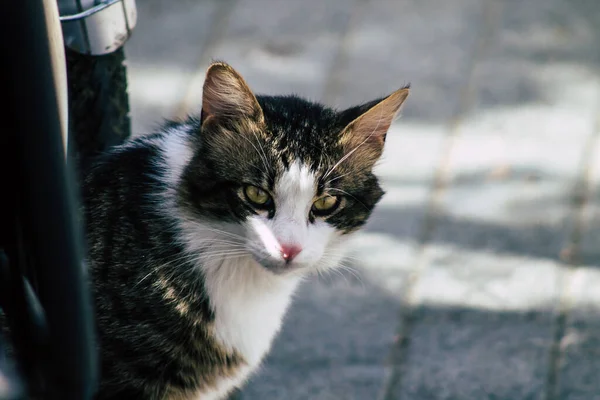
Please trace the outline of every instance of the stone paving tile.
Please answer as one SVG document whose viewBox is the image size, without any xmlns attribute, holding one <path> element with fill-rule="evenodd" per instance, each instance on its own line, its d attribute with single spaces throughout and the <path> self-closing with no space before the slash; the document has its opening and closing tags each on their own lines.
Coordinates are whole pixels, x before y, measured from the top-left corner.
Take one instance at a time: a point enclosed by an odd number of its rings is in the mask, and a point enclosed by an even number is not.
<svg viewBox="0 0 600 400">
<path fill-rule="evenodd" d="M 420 308 L 417 316 L 420 320 L 418 327 L 412 331 L 412 337 L 419 337 L 415 344 L 410 340 L 414 357 L 403 378 L 402 390 L 393 398 L 404 399 L 541 399 L 545 399 L 543 380 L 530 378 L 546 375 L 547 348 L 549 344 L 543 330 L 552 331 L 551 319 L 537 313 L 495 313 L 478 309 L 446 308 Z M 430 383 L 418 375 L 426 375 Z"/>
<path fill-rule="evenodd" d="M 533 30 L 549 35 L 558 30 L 564 47 L 581 46 L 580 32 L 568 33 L 557 29 L 559 22 L 547 13 L 561 13 L 563 3 L 542 1 L 520 3 L 499 1 L 500 29 L 487 46 L 475 69 L 475 88 L 471 111 L 464 116 L 448 165 L 449 185 L 441 202 L 441 213 L 423 262 L 426 266 L 413 294 L 418 310 L 411 321 L 410 337 L 400 372 L 401 384 L 387 398 L 418 399 L 540 399 L 544 398 L 551 361 L 550 356 L 554 338 L 563 264 L 558 257 L 572 230 L 573 186 L 577 180 L 586 143 L 592 133 L 598 89 L 596 72 L 586 66 L 574 51 L 570 65 L 560 58 L 562 49 L 552 48 L 552 37 L 544 37 L 548 45 L 535 43 Z M 521 48 L 540 46 L 545 54 L 543 63 Z M 579 51 L 590 50 L 591 41 Z M 456 323 L 456 313 L 462 317 Z"/>
<path fill-rule="evenodd" d="M 242 74 L 255 92 L 267 94 L 282 94 L 295 93 L 317 100 L 321 98 L 331 66 L 337 53 L 339 40 L 345 29 L 356 0 L 327 2 L 312 0 L 282 3 L 276 0 L 238 0 L 229 20 L 228 29 L 215 46 L 206 62 L 212 59 L 219 59 L 228 62 Z M 204 68 L 204 64 L 190 86 L 187 109 L 194 110 L 200 105 Z"/>
<path fill-rule="evenodd" d="M 218 10 L 216 1 L 179 0 L 175 1 L 153 0 L 146 0 L 137 3 L 138 13 L 138 21 L 132 37 L 127 43 L 125 49 L 127 61 L 133 135 L 148 133 L 165 118 L 172 117 L 183 98 L 190 81 L 198 70 L 201 54 L 210 31 L 214 27 L 212 23 Z"/>
<path fill-rule="evenodd" d="M 426 253 L 428 267 L 415 288 L 415 296 L 418 306 L 412 317 L 412 326 L 401 370 L 401 385 L 387 397 L 393 399 L 543 399 L 549 352 L 553 339 L 555 316 L 554 310 L 557 299 L 560 273 L 557 263 L 524 257 L 501 256 L 488 252 L 469 251 L 455 247 L 430 246 Z"/>
</svg>

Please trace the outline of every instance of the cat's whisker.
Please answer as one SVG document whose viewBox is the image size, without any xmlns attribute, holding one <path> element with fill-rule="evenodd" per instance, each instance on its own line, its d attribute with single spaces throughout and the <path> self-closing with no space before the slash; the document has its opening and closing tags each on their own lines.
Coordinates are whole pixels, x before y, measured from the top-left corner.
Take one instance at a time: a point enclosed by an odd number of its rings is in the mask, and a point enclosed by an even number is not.
<svg viewBox="0 0 600 400">
<path fill-rule="evenodd" d="M 369 208 L 363 203 L 354 196 L 351 194 L 341 189 L 337 188 L 329 188 L 329 190 L 332 190 L 337 191 L 346 195 L 352 198 L 360 204 L 368 211 L 369 211 Z"/>
<path fill-rule="evenodd" d="M 331 269 L 331 275 L 337 275 L 341 277 L 345 283 L 347 287 L 350 287 L 351 285 L 349 281 L 347 276 L 342 272 L 341 267 L 342 266 L 338 266 L 338 268 Z"/>
<path fill-rule="evenodd" d="M 167 262 L 162 265 L 166 266 L 164 267 L 180 263 L 186 263 L 194 261 L 198 256 L 198 253 L 194 252 L 189 252 L 185 253 L 181 256 L 167 261 Z"/>
<path fill-rule="evenodd" d="M 360 273 L 360 272 L 353 268 L 344 264 L 340 264 L 339 267 L 340 271 L 345 271 L 349 273 L 359 281 L 363 282 L 363 279 Z"/>
<path fill-rule="evenodd" d="M 215 243 L 225 243 L 238 245 L 244 243 L 244 240 L 241 240 L 241 238 L 226 237 L 222 237 L 214 236 L 216 237 L 206 238 L 201 239 L 203 240 L 202 244 L 208 246 Z"/>
<path fill-rule="evenodd" d="M 251 241 L 246 241 L 245 239 L 244 243 L 237 243 L 237 245 L 247 249 L 248 247 L 256 250 L 259 251 L 264 254 L 269 255 L 269 254 L 264 248 L 264 247 L 258 244 Z M 213 246 L 207 245 L 207 249 L 208 248 Z M 233 244 L 235 243 L 230 243 Z"/>
<path fill-rule="evenodd" d="M 352 264 L 353 268 L 361 268 L 365 262 L 365 260 L 363 259 L 358 258 L 354 257 L 344 257 L 342 260 L 342 262 L 347 262 Z"/>
<path fill-rule="evenodd" d="M 171 265 L 181 262 L 187 262 L 194 257 L 194 255 L 186 254 L 183 256 L 178 257 L 175 259 L 171 260 L 164 263 L 160 263 L 159 265 L 155 267 L 147 274 L 135 284 L 134 283 L 133 288 L 137 287 L 140 284 L 153 274 L 157 272 L 162 269 L 164 269 Z"/>
<path fill-rule="evenodd" d="M 247 247 L 243 246 L 221 245 L 215 245 L 204 248 L 198 250 L 198 253 L 203 255 L 221 252 L 238 251 L 248 251 Z"/>
<path fill-rule="evenodd" d="M 318 268 L 315 270 L 317 274 L 317 279 L 324 279 L 325 276 L 323 272 L 325 272 L 320 268 Z"/>
<path fill-rule="evenodd" d="M 267 172 L 271 169 L 268 167 L 268 163 L 266 159 L 266 155 L 263 156 L 256 146 L 255 146 L 253 142 L 244 135 L 239 135 L 245 140 L 254 148 L 261 159 L 265 168 L 266 169 L 262 172 L 266 175 L 268 175 L 268 173 Z M 254 132 L 253 133 L 256 135 Z M 260 148 L 260 143 L 259 146 Z"/>
<path fill-rule="evenodd" d="M 232 255 L 249 255 L 250 253 L 244 250 L 233 250 L 235 251 L 216 252 L 202 253 L 199 257 L 199 261 L 205 261 L 211 259 L 225 257 Z"/>
<path fill-rule="evenodd" d="M 334 275 L 333 274 L 341 276 L 348 285 L 350 284 L 348 277 L 344 272 L 348 272 L 352 276 L 360 283 L 362 288 L 365 288 L 364 281 L 362 277 L 358 271 L 353 268 L 348 266 L 344 264 L 338 264 L 334 267 L 330 268 L 326 268 L 322 270 L 318 268 L 318 271 L 323 271 L 330 275 Z"/>
<path fill-rule="evenodd" d="M 271 169 L 268 164 L 267 157 L 266 153 L 265 152 L 260 143 L 258 136 L 255 131 L 252 131 L 254 137 L 255 137 L 258 147 L 262 152 L 262 154 L 263 164 L 265 165 L 266 171 L 264 172 L 269 172 Z"/>
<path fill-rule="evenodd" d="M 243 241 L 247 240 L 244 236 L 231 232 L 209 226 L 200 226 L 196 228 L 199 231 L 207 231 L 222 234 L 229 237 L 239 239 Z"/>
<path fill-rule="evenodd" d="M 327 185 L 329 185 L 333 182 L 344 177 L 349 175 L 353 173 L 355 173 L 355 171 L 351 171 L 337 176 L 331 179 L 324 183 Z M 363 168 L 363 170 L 366 170 L 370 168 L 368 168 Z"/>
<path fill-rule="evenodd" d="M 335 259 L 339 258 L 340 262 L 330 269 L 338 269 L 343 271 L 347 271 L 359 280 L 362 280 L 360 273 L 355 267 L 348 265 L 343 262 L 347 261 L 361 263 L 364 261 L 350 254 L 348 254 L 342 251 L 329 250 L 324 253 L 324 257 L 331 257 Z"/>
<path fill-rule="evenodd" d="M 194 253 L 186 253 L 182 256 L 173 259 L 161 264 L 154 268 L 132 287 L 136 287 L 153 274 L 172 265 L 189 263 L 193 265 L 200 261 L 208 261 L 209 257 L 217 258 L 220 257 L 228 257 L 234 255 L 248 255 L 249 253 L 245 248 L 240 246 L 239 248 L 230 249 L 229 251 L 222 251 L 218 250 L 210 251 L 201 251 L 196 254 Z"/>
<path fill-rule="evenodd" d="M 262 169 L 254 165 L 249 166 L 254 169 L 262 175 L 263 174 L 265 174 L 265 171 Z"/>
<path fill-rule="evenodd" d="M 220 235 L 222 235 L 228 238 L 229 239 L 240 240 L 238 241 L 242 242 L 246 239 L 243 236 L 229 232 L 221 230 L 214 228 L 209 228 L 203 227 L 196 229 L 200 232 L 204 231 L 216 233 Z M 215 237 L 212 239 L 219 239 L 219 237 Z M 209 241 L 212 238 L 208 238 Z"/>
<path fill-rule="evenodd" d="M 372 165 L 368 165 L 356 170 L 352 170 L 343 174 L 339 175 L 336 176 L 325 182 L 325 185 L 328 185 L 337 180 L 347 176 L 350 175 L 361 173 L 364 171 L 368 171 L 372 169 Z"/>
<path fill-rule="evenodd" d="M 185 277 L 192 274 L 197 272 L 196 268 L 193 267 L 194 263 L 191 263 L 191 267 L 189 268 L 181 269 L 183 268 L 175 269 L 171 270 L 169 274 L 164 277 L 167 281 L 171 281 L 181 279 L 179 278 Z M 191 278 L 184 281 L 188 282 L 195 286 L 198 284 L 196 279 Z"/>
<path fill-rule="evenodd" d="M 237 241 L 232 240 L 228 238 L 223 239 L 215 238 L 210 238 L 208 239 L 204 239 L 204 241 L 199 243 L 195 243 L 193 247 L 198 251 L 204 251 L 208 249 L 215 248 L 242 248 L 246 247 L 249 243 L 241 240 Z"/>
<path fill-rule="evenodd" d="M 133 285 L 133 288 L 135 288 L 149 277 L 154 273 L 158 271 L 159 267 L 152 269 L 149 273 L 140 279 L 137 283 Z"/>
<path fill-rule="evenodd" d="M 198 272 L 197 268 L 193 267 L 200 263 L 212 262 L 216 260 L 225 261 L 247 256 L 247 253 L 243 253 L 241 252 L 237 253 L 231 252 L 232 253 L 224 254 L 212 255 L 208 257 L 204 257 L 201 255 L 197 255 L 195 260 L 189 262 L 191 267 L 183 269 L 179 268 L 173 269 L 170 272 L 165 278 L 168 280 L 179 279 L 186 276 Z M 190 278 L 190 282 L 197 284 L 196 279 Z"/>
<path fill-rule="evenodd" d="M 201 248 L 210 249 L 214 247 L 213 244 L 217 244 L 221 245 L 225 247 L 229 245 L 235 248 L 244 248 L 242 249 L 252 248 L 260 251 L 264 251 L 263 247 L 251 241 L 237 242 L 231 242 L 227 240 L 217 239 L 211 239 L 206 241 L 206 245 Z"/>
<path fill-rule="evenodd" d="M 244 247 L 240 247 L 236 248 L 229 248 L 209 249 L 201 251 L 198 252 L 198 256 L 205 256 L 211 254 L 223 254 L 235 252 L 249 252 L 247 251 L 249 250 Z"/>
<path fill-rule="evenodd" d="M 363 263 L 365 259 L 355 255 L 339 251 L 341 252 L 336 252 L 326 253 L 340 258 L 341 260 L 345 260 L 359 263 Z"/>
<path fill-rule="evenodd" d="M 206 243 L 207 244 L 202 244 L 199 248 L 203 250 L 205 249 L 220 248 L 242 248 L 246 245 L 243 243 L 239 243 L 222 240 L 211 240 Z"/>
</svg>

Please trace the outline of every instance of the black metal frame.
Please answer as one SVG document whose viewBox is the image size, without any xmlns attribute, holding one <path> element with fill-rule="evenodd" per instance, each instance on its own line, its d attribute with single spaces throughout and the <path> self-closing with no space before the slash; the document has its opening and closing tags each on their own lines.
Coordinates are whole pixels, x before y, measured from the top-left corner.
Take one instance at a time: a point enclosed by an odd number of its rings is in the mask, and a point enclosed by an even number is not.
<svg viewBox="0 0 600 400">
<path fill-rule="evenodd" d="M 43 398 L 90 400 L 95 392 L 97 377 L 97 358 L 94 336 L 92 303 L 83 261 L 83 232 L 79 218 L 76 191 L 71 169 L 65 159 L 43 4 L 41 0 L 12 1 L 5 9 L 0 26 L 4 70 L 0 77 L 4 105 L 0 107 L 0 247 L 0 305 L 8 318 L 18 362 L 18 373 L 29 395 L 39 394 Z"/>
</svg>

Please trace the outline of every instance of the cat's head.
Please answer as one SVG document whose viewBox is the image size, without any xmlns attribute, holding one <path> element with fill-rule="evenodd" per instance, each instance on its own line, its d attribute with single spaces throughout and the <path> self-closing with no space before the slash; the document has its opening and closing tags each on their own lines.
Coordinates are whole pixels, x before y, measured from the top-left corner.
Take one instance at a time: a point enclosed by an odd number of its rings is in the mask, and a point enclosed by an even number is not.
<svg viewBox="0 0 600 400">
<path fill-rule="evenodd" d="M 226 63 L 213 63 L 208 69 L 204 85 L 201 121 L 196 152 L 182 178 L 187 207 L 201 220 L 224 226 L 244 242 L 239 244 L 266 268 L 276 273 L 331 267 L 338 263 L 342 255 L 340 247 L 347 237 L 363 225 L 384 193 L 372 169 L 382 154 L 387 132 L 409 92 L 407 87 L 400 89 L 384 98 L 339 112 L 294 96 L 255 96 L 241 76 Z"/>
</svg>

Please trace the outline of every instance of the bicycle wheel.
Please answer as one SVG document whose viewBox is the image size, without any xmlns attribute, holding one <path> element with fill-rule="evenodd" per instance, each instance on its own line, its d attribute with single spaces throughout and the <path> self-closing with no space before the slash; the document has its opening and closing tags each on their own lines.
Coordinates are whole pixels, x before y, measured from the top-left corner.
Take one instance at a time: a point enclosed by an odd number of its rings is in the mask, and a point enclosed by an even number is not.
<svg viewBox="0 0 600 400">
<path fill-rule="evenodd" d="M 115 52 L 105 55 L 85 55 L 66 48 L 69 103 L 69 151 L 76 164 L 76 168 L 80 174 L 86 170 L 94 156 L 113 146 L 123 143 L 131 134 L 131 127 L 129 113 L 129 101 L 127 89 L 127 80 L 124 51 L 122 47 Z"/>
</svg>

